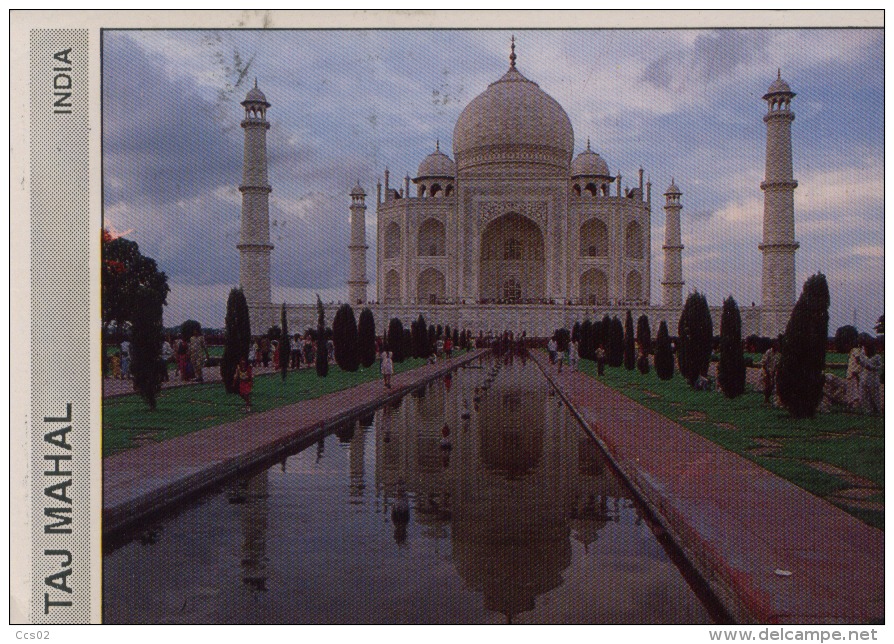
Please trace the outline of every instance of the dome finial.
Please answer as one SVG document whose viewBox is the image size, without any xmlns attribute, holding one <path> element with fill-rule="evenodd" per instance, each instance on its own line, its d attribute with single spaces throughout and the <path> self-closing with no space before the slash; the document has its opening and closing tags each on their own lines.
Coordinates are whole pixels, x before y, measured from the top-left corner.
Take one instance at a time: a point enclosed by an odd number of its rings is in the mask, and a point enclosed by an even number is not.
<svg viewBox="0 0 894 644">
<path fill-rule="evenodd" d="M 777 80 L 781 80 L 781 68 L 782 67 L 778 68 Z"/>
<path fill-rule="evenodd" d="M 436 139 L 436 152 L 439 152 L 439 139 L 440 138 Z"/>
<path fill-rule="evenodd" d="M 258 86 L 257 77 L 255 77 L 254 82 L 254 87 L 257 88 Z"/>
<path fill-rule="evenodd" d="M 515 38 L 513 33 L 511 40 L 511 44 L 510 63 L 510 67 L 514 69 L 516 66 L 516 61 L 517 57 L 515 53 Z"/>
<path fill-rule="evenodd" d="M 588 137 L 587 140 L 587 151 L 591 151 L 590 137 Z"/>
</svg>

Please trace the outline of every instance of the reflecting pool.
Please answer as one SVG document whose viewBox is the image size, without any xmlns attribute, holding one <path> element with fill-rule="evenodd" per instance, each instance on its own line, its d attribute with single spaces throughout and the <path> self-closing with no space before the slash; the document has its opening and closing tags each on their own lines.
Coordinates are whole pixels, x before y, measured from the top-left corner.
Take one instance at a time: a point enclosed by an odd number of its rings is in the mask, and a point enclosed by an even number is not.
<svg viewBox="0 0 894 644">
<path fill-rule="evenodd" d="M 703 623 L 712 617 L 652 532 L 628 490 L 531 360 L 489 357 L 341 427 L 265 469 L 230 482 L 163 517 L 145 523 L 107 545 L 104 557 L 104 617 L 106 622 L 145 623 L 502 623 Z"/>
</svg>

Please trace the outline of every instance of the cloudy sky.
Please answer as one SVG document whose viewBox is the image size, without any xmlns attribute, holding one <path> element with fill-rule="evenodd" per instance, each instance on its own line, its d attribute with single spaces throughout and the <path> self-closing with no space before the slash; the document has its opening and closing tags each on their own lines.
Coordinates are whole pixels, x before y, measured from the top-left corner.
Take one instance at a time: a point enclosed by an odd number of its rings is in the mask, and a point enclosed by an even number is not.
<svg viewBox="0 0 894 644">
<path fill-rule="evenodd" d="M 387 165 L 396 184 L 433 150 L 436 138 L 452 158 L 452 129 L 462 109 L 508 68 L 509 31 L 317 31 L 105 31 L 103 42 L 104 223 L 133 240 L 167 272 L 172 290 L 164 321 L 171 326 L 192 317 L 209 326 L 222 326 L 227 292 L 238 283 L 238 240 L 243 139 L 241 101 L 256 78 L 270 102 L 268 148 L 274 301 L 308 302 L 346 298 L 349 191 L 358 179 L 368 192 L 368 239 L 375 239 L 375 185 Z M 879 30 L 611 30 L 543 31 L 516 30 L 518 68 L 562 104 L 572 121 L 578 153 L 587 140 L 631 186 L 641 165 L 654 184 L 652 223 L 652 295 L 659 303 L 663 258 L 663 192 L 673 176 L 683 193 L 684 290 L 702 290 L 714 306 L 731 293 L 743 307 L 760 301 L 760 242 L 762 233 L 765 130 L 763 95 L 779 69 L 794 91 L 794 158 L 798 293 L 806 277 L 820 270 L 828 277 L 832 297 L 831 330 L 856 318 L 859 329 L 869 331 L 884 307 L 883 128 L 883 32 Z M 375 255 L 371 247 L 368 276 L 374 279 Z"/>
</svg>

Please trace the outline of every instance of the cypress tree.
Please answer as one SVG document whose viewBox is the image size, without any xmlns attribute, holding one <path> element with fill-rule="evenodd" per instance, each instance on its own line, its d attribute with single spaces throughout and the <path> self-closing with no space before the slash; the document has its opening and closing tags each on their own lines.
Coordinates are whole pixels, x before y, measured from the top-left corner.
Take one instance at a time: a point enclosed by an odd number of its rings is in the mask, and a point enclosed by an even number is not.
<svg viewBox="0 0 894 644">
<path fill-rule="evenodd" d="M 282 380 L 286 381 L 291 353 L 291 338 L 289 335 L 288 330 L 286 304 L 283 302 L 281 310 L 281 333 L 278 346 L 279 354 L 279 363 Z"/>
<path fill-rule="evenodd" d="M 325 311 L 319 295 L 317 295 L 318 322 L 317 329 L 317 347 L 315 365 L 318 377 L 326 377 L 328 374 L 328 353 L 326 344 L 327 340 L 325 321 Z"/>
<path fill-rule="evenodd" d="M 606 352 L 606 362 L 609 363 L 609 358 L 611 339 L 612 325 L 612 321 L 608 314 L 605 314 L 601 322 L 599 330 L 599 335 L 597 335 L 597 348 L 601 345 Z"/>
<path fill-rule="evenodd" d="M 427 337 L 427 323 L 421 313 L 415 322 L 411 323 L 411 331 L 413 343 L 413 350 L 411 355 L 417 358 L 426 358 L 429 354 L 429 347 Z"/>
<path fill-rule="evenodd" d="M 367 307 L 361 311 L 358 324 L 358 350 L 360 363 L 364 368 L 368 368 L 374 363 L 376 355 L 376 337 L 374 316 L 370 309 Z"/>
<path fill-rule="evenodd" d="M 357 372 L 360 362 L 358 348 L 358 329 L 353 309 L 349 304 L 345 303 L 337 310 L 333 323 L 334 359 L 342 370 L 350 372 Z"/>
<path fill-rule="evenodd" d="M 727 398 L 734 398 L 744 393 L 746 375 L 743 346 L 741 334 L 741 317 L 739 308 L 731 295 L 724 302 L 720 326 L 720 355 L 718 367 L 718 384 Z"/>
<path fill-rule="evenodd" d="M 858 344 L 859 338 L 859 332 L 853 325 L 845 325 L 837 329 L 834 338 L 835 348 L 836 352 L 848 354 Z"/>
<path fill-rule="evenodd" d="M 616 367 L 622 366 L 624 358 L 624 328 L 622 323 L 619 318 L 615 316 L 611 320 L 609 332 L 608 357 L 607 361 L 609 366 Z"/>
<path fill-rule="evenodd" d="M 442 337 L 443 332 L 443 328 L 439 323 L 436 327 L 436 331 L 435 340 L 437 340 Z"/>
<path fill-rule="evenodd" d="M 132 324 L 131 355 L 131 370 L 134 388 L 153 411 L 156 407 L 156 399 L 161 389 L 162 369 L 166 368 L 161 359 L 161 346 L 163 339 L 162 314 L 163 301 L 158 294 L 147 287 L 140 287 L 134 292 Z"/>
<path fill-rule="evenodd" d="M 596 360 L 596 352 L 600 345 L 601 345 L 605 348 L 603 341 L 604 334 L 602 321 L 596 320 L 598 321 L 593 322 L 590 331 L 590 337 L 588 341 L 590 349 L 590 360 Z"/>
<path fill-rule="evenodd" d="M 449 337 L 452 341 L 452 333 L 451 328 L 449 325 L 445 325 L 444 330 L 444 336 L 445 342 Z"/>
<path fill-rule="evenodd" d="M 201 327 L 200 323 L 189 318 L 180 325 L 180 335 L 188 342 L 190 338 L 194 336 L 197 331 L 201 332 Z"/>
<path fill-rule="evenodd" d="M 454 328 L 453 331 L 452 342 L 454 346 L 454 350 L 458 351 L 460 348 L 460 334 L 458 329 Z"/>
<path fill-rule="evenodd" d="M 579 327 L 578 333 L 579 345 L 579 355 L 581 359 L 593 360 L 595 350 L 593 346 L 593 325 L 588 317 Z"/>
<path fill-rule="evenodd" d="M 820 272 L 808 278 L 794 308 L 781 341 L 781 352 L 777 377 L 777 391 L 783 404 L 794 418 L 812 418 L 823 395 L 826 342 L 828 331 L 830 296 L 825 276 Z"/>
<path fill-rule="evenodd" d="M 403 342 L 402 344 L 403 356 L 408 357 L 412 356 L 412 350 L 413 346 L 412 335 L 410 329 L 403 329 Z"/>
<path fill-rule="evenodd" d="M 224 386 L 228 393 L 238 393 L 233 383 L 236 368 L 241 359 L 247 359 L 251 342 L 250 318 L 248 306 L 242 288 L 233 288 L 228 296 L 225 320 L 225 329 L 224 350 L 220 366 L 221 375 Z"/>
<path fill-rule="evenodd" d="M 651 331 L 648 318 L 644 313 L 638 318 L 637 325 L 637 341 L 639 345 L 641 353 L 649 356 L 652 352 Z"/>
<path fill-rule="evenodd" d="M 401 321 L 395 317 L 390 320 L 388 328 L 387 341 L 387 348 L 392 354 L 393 362 L 398 363 L 403 361 L 405 357 L 404 352 L 404 330 Z"/>
<path fill-rule="evenodd" d="M 631 311 L 627 309 L 624 331 L 624 351 L 623 360 L 625 368 L 629 371 L 636 369 L 636 357 L 634 331 L 633 321 Z"/>
<path fill-rule="evenodd" d="M 582 325 L 579 321 L 575 321 L 572 327 L 571 334 L 571 338 L 572 342 L 576 342 L 581 343 L 581 333 Z"/>
<path fill-rule="evenodd" d="M 655 367 L 656 373 L 661 380 L 668 380 L 673 376 L 674 370 L 674 360 L 666 322 L 662 320 L 660 324 L 656 339 L 655 348 Z"/>
<path fill-rule="evenodd" d="M 677 353 L 680 372 L 692 387 L 700 375 L 706 375 L 710 361 L 713 336 L 713 327 L 709 308 L 705 296 L 695 291 L 688 296 L 682 312 L 678 327 L 679 342 Z"/>
<path fill-rule="evenodd" d="M 430 324 L 428 330 L 428 344 L 427 351 L 425 355 L 428 356 L 434 353 L 436 340 L 437 340 L 437 331 L 436 327 L 432 324 Z"/>
</svg>

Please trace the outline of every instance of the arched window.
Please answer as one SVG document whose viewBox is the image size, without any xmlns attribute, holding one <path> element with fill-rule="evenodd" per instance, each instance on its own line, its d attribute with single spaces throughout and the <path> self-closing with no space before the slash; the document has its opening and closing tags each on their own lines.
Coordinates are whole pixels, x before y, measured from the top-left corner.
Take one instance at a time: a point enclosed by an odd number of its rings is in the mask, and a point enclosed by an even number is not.
<svg viewBox="0 0 894 644">
<path fill-rule="evenodd" d="M 634 259 L 643 259 L 643 237 L 642 228 L 639 223 L 633 221 L 627 227 L 625 233 L 625 253 L 626 257 Z"/>
<path fill-rule="evenodd" d="M 417 281 L 417 303 L 422 304 L 435 304 L 441 301 L 445 298 L 445 277 L 441 272 L 433 268 L 427 268 L 419 274 Z"/>
<path fill-rule="evenodd" d="M 421 198 L 425 198 L 426 196 L 426 188 L 425 184 L 420 184 L 418 190 L 418 197 Z"/>
<path fill-rule="evenodd" d="M 450 184 L 446 187 L 445 193 L 445 197 L 450 197 L 453 193 L 453 186 L 454 185 Z"/>
<path fill-rule="evenodd" d="M 509 238 L 504 243 L 504 260 L 522 260 L 522 248 L 520 242 L 514 238 Z"/>
<path fill-rule="evenodd" d="M 628 274 L 626 282 L 626 300 L 639 301 L 643 299 L 642 286 L 642 277 L 638 271 L 634 270 Z"/>
<path fill-rule="evenodd" d="M 430 191 L 430 195 L 431 197 L 435 197 L 439 194 L 440 194 L 442 189 L 439 183 L 435 183 L 431 185 Z"/>
<path fill-rule="evenodd" d="M 425 219 L 419 229 L 418 238 L 417 252 L 419 256 L 445 256 L 445 227 L 443 223 L 433 218 Z"/>
<path fill-rule="evenodd" d="M 603 221 L 594 218 L 588 220 L 581 226 L 580 235 L 580 255 L 586 257 L 604 257 L 608 256 L 608 229 L 606 225 Z"/>
<path fill-rule="evenodd" d="M 580 278 L 580 295 L 583 300 L 591 305 L 596 305 L 608 299 L 608 281 L 605 273 L 601 270 L 593 268 L 583 273 Z"/>
<path fill-rule="evenodd" d="M 581 196 L 582 192 L 581 193 L 581 188 L 579 184 L 575 184 L 572 189 L 574 194 L 579 197 Z"/>
<path fill-rule="evenodd" d="M 400 276 L 396 270 L 390 270 L 385 276 L 385 303 L 390 304 L 395 304 L 400 303 L 400 297 L 401 283 Z"/>
<path fill-rule="evenodd" d="M 509 302 L 516 302 L 520 300 L 521 296 L 521 287 L 518 281 L 513 278 L 509 278 L 503 282 L 503 299 Z"/>
<path fill-rule="evenodd" d="M 399 257 L 401 250 L 401 235 L 400 226 L 395 222 L 391 222 L 386 226 L 384 236 L 384 258 L 389 259 Z"/>
</svg>

